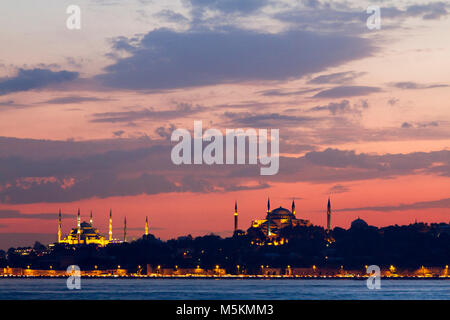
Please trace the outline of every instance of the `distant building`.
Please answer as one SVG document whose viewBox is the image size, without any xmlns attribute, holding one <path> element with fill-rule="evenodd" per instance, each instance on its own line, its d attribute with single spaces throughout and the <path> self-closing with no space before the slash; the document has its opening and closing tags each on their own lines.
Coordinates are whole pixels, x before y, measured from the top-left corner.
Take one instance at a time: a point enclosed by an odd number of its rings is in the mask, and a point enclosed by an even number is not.
<svg viewBox="0 0 450 320">
<path fill-rule="evenodd" d="M 358 217 L 358 218 L 351 223 L 351 229 L 365 229 L 369 227 L 369 225 L 363 220 Z"/>
<path fill-rule="evenodd" d="M 112 238 L 112 213 L 110 210 L 109 225 L 109 230 L 108 239 L 100 234 L 98 230 L 93 227 L 92 211 L 90 217 L 90 222 L 81 221 L 80 211 L 78 208 L 77 221 L 77 226 L 71 229 L 69 233 L 66 237 L 62 238 L 61 211 L 59 211 L 58 220 L 58 243 L 68 244 L 72 245 L 85 244 L 95 244 L 101 246 L 105 246 L 110 243 L 118 243 L 123 242 Z M 124 226 L 124 242 L 126 242 L 126 219 L 125 217 Z M 148 232 L 148 225 L 146 222 L 146 232 Z"/>
<path fill-rule="evenodd" d="M 266 219 L 254 220 L 251 227 L 260 229 L 267 237 L 277 236 L 280 230 L 286 227 L 305 226 L 310 226 L 311 224 L 309 220 L 299 219 L 296 217 L 295 208 L 295 201 L 292 202 L 292 209 L 291 211 L 287 209 L 280 206 L 280 207 L 270 211 L 270 199 L 268 199 Z"/>
</svg>

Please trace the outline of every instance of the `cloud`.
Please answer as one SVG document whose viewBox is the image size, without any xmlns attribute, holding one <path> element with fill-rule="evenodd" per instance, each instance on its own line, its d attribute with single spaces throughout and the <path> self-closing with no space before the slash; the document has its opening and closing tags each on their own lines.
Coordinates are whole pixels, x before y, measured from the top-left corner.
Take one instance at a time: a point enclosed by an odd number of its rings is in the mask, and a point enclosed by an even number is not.
<svg viewBox="0 0 450 320">
<path fill-rule="evenodd" d="M 105 73 L 96 77 L 106 85 L 115 88 L 142 90 L 168 89 L 260 80 L 285 80 L 299 78 L 305 75 L 322 71 L 326 68 L 368 56 L 374 51 L 368 39 L 337 34 L 329 35 L 303 31 L 294 31 L 270 34 L 230 28 L 219 30 L 212 30 L 177 32 L 166 29 L 159 29 L 149 32 L 137 43 L 132 39 L 122 39 L 115 44 L 115 49 L 126 50 L 130 56 L 119 59 L 113 64 L 105 68 Z"/>
<path fill-rule="evenodd" d="M 60 97 L 52 99 L 42 102 L 44 104 L 77 104 L 85 102 L 107 101 L 110 101 L 110 99 L 105 99 L 94 97 L 71 96 L 65 96 L 67 97 Z"/>
<path fill-rule="evenodd" d="M 401 126 L 401 128 L 407 129 L 413 127 L 413 125 L 407 122 L 403 122 Z"/>
<path fill-rule="evenodd" d="M 302 95 L 308 93 L 314 92 L 320 90 L 320 88 L 308 88 L 304 89 L 289 91 L 281 89 L 271 89 L 258 92 L 259 93 L 265 96 L 289 96 Z"/>
<path fill-rule="evenodd" d="M 104 146 L 98 141 L 80 144 L 72 141 L 35 142 L 25 141 L 29 146 L 26 150 L 39 149 L 39 154 L 46 154 L 45 157 L 24 151 L 20 153 L 12 148 L 9 152 L 15 156 L 0 157 L 0 202 L 13 204 L 45 202 L 69 202 L 96 197 L 101 198 L 177 192 L 223 192 L 266 188 L 276 182 L 291 183 L 305 182 L 316 183 L 332 183 L 336 185 L 346 185 L 342 182 L 372 179 L 388 179 L 400 176 L 422 174 L 450 176 L 450 151 L 418 152 L 406 154 L 383 154 L 379 155 L 360 153 L 350 150 L 327 149 L 322 151 L 310 151 L 315 146 L 301 145 L 292 136 L 292 141 L 288 140 L 287 146 L 306 154 L 295 156 L 280 156 L 279 173 L 261 182 L 259 167 L 246 165 L 221 166 L 195 165 L 174 166 L 170 160 L 171 147 L 167 140 L 158 140 L 159 144 L 146 140 L 147 148 L 131 139 L 113 139 L 103 141 Z M 23 145 L 23 143 L 5 140 L 10 145 Z M 60 151 L 66 149 L 73 151 L 68 155 Z M 165 128 L 164 135 L 171 126 Z M 130 144 L 135 147 L 130 150 Z M 262 119 L 268 122 L 272 120 Z"/>
<path fill-rule="evenodd" d="M 317 121 L 317 118 L 315 118 L 304 116 L 299 116 L 285 115 L 277 113 L 262 114 L 245 112 L 236 113 L 234 112 L 225 112 L 224 115 L 226 118 L 230 119 L 233 124 L 236 125 L 247 127 L 257 128 L 272 127 L 274 128 L 284 126 L 297 126 L 303 123 Z"/>
<path fill-rule="evenodd" d="M 193 107 L 191 104 L 181 103 L 176 105 L 175 109 L 163 110 L 156 110 L 153 108 L 146 108 L 138 110 L 131 111 L 109 112 L 101 113 L 97 113 L 93 114 L 93 119 L 89 120 L 92 122 L 101 123 L 109 123 L 130 122 L 144 120 L 163 120 L 179 118 L 184 117 L 198 113 L 206 110 L 206 108 L 198 105 Z"/>
<path fill-rule="evenodd" d="M 368 104 L 367 101 L 363 100 L 360 104 L 355 104 L 352 106 L 348 100 L 343 100 L 340 102 L 332 102 L 327 105 L 323 106 L 317 106 L 310 109 L 308 111 L 312 112 L 319 111 L 326 111 L 330 112 L 331 115 L 343 114 L 347 113 L 360 114 L 363 110 L 368 108 Z"/>
<path fill-rule="evenodd" d="M 167 21 L 169 22 L 182 23 L 190 21 L 183 15 L 179 13 L 177 13 L 171 10 L 165 9 L 164 9 L 153 15 L 158 18 L 162 18 Z"/>
<path fill-rule="evenodd" d="M 46 69 L 21 69 L 18 70 L 17 76 L 0 79 L 0 95 L 3 95 L 16 92 L 25 91 L 36 89 L 40 89 L 51 85 L 74 80 L 77 79 L 79 74 L 77 72 L 61 71 L 56 72 Z"/>
<path fill-rule="evenodd" d="M 334 194 L 345 193 L 350 191 L 350 188 L 346 186 L 339 184 L 337 184 L 328 189 L 328 194 Z"/>
<path fill-rule="evenodd" d="M 53 220 L 57 219 L 58 213 L 36 213 L 24 214 L 17 210 L 0 210 L 0 219 L 38 219 L 49 220 Z M 74 215 L 72 214 L 68 214 L 64 213 L 64 215 Z"/>
<path fill-rule="evenodd" d="M 425 89 L 438 88 L 447 87 L 450 85 L 444 84 L 433 84 L 429 85 L 421 84 L 413 82 L 398 82 L 391 84 L 395 87 L 401 89 Z"/>
<path fill-rule="evenodd" d="M 248 0 L 244 1 L 240 0 L 188 0 L 189 3 L 194 11 L 199 9 L 202 13 L 206 9 L 212 10 L 219 11 L 223 13 L 238 13 L 247 15 L 252 13 L 264 7 L 269 4 L 269 0 Z"/>
<path fill-rule="evenodd" d="M 118 131 L 114 131 L 113 134 L 114 136 L 118 137 L 122 136 L 125 132 L 126 131 L 120 130 L 116 130 Z"/>
<path fill-rule="evenodd" d="M 323 75 L 313 78 L 307 82 L 310 84 L 340 84 L 349 83 L 353 81 L 355 79 L 365 74 L 365 72 L 361 72 L 347 71 L 349 72 L 344 72 L 334 73 L 326 75 Z"/>
<path fill-rule="evenodd" d="M 409 129 L 414 127 L 418 128 L 437 127 L 439 126 L 439 122 L 437 121 L 432 121 L 428 122 L 420 122 L 415 124 L 415 125 L 408 122 L 403 122 L 401 126 L 401 128 L 405 129 Z"/>
<path fill-rule="evenodd" d="M 335 211 L 341 212 L 364 211 L 368 211 L 387 212 L 396 211 L 417 210 L 421 209 L 442 208 L 450 208 L 450 198 L 443 199 L 431 201 L 424 201 L 407 204 L 403 204 L 387 206 L 372 206 L 353 208 L 346 208 L 334 210 Z"/>
<path fill-rule="evenodd" d="M 313 96 L 315 98 L 338 98 L 358 96 L 368 95 L 372 93 L 380 92 L 382 90 L 378 87 L 362 86 L 339 86 L 331 89 L 328 89 L 321 91 Z"/>
</svg>

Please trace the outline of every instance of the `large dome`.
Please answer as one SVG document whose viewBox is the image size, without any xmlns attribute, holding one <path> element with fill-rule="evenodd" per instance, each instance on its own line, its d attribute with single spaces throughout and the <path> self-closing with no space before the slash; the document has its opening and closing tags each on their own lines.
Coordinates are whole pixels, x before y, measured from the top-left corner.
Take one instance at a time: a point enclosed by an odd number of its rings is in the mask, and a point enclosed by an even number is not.
<svg viewBox="0 0 450 320">
<path fill-rule="evenodd" d="M 270 218 L 273 219 L 282 219 L 295 218 L 295 216 L 287 209 L 280 206 L 279 208 L 272 210 L 269 214 Z"/>
<path fill-rule="evenodd" d="M 364 228 L 368 227 L 368 224 L 363 220 L 359 218 L 355 220 L 351 223 L 351 228 Z"/>
</svg>

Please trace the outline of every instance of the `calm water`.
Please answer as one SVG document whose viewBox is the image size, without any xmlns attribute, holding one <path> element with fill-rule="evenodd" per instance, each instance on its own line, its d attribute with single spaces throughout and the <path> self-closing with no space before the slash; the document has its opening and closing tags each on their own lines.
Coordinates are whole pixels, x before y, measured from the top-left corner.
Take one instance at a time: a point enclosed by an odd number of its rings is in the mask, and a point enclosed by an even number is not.
<svg viewBox="0 0 450 320">
<path fill-rule="evenodd" d="M 443 299 L 450 300 L 450 280 L 382 280 L 380 290 L 371 290 L 367 289 L 365 280 L 229 280 L 197 279 L 81 279 L 81 290 L 67 290 L 65 279 L 4 279 L 0 280 L 0 299 Z"/>
</svg>

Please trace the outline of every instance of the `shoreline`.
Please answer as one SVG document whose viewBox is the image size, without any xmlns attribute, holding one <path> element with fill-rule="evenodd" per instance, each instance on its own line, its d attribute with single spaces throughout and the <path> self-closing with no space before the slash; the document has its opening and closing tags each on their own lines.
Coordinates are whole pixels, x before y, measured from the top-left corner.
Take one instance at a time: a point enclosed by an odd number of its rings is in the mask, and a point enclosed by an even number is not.
<svg viewBox="0 0 450 320">
<path fill-rule="evenodd" d="M 361 277 L 355 276 L 340 277 L 312 276 L 297 276 L 293 277 L 285 276 L 244 276 L 246 277 L 232 275 L 228 276 L 171 276 L 131 275 L 127 276 L 109 275 L 103 276 L 79 276 L 83 279 L 139 279 L 144 280 L 167 279 L 172 279 L 177 280 L 184 279 L 197 280 L 201 279 L 216 280 L 368 280 L 368 276 Z M 0 279 L 50 279 L 54 278 L 59 279 L 65 279 L 72 275 L 66 274 L 68 275 L 42 276 L 18 275 L 8 275 L 0 276 Z M 383 276 L 379 279 L 388 280 L 450 280 L 450 277 L 434 277 L 412 276 L 407 276 L 387 277 Z"/>
</svg>

